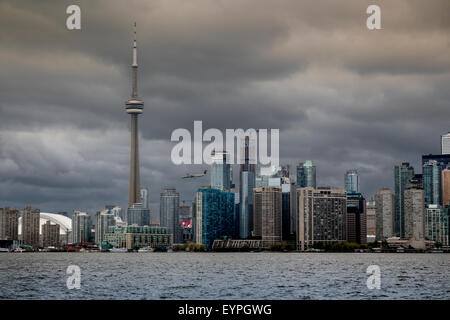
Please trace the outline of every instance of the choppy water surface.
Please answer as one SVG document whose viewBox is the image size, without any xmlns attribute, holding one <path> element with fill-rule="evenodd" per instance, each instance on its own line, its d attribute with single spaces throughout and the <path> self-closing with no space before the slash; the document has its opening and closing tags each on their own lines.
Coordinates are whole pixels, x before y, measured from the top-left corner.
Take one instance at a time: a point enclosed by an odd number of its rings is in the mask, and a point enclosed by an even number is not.
<svg viewBox="0 0 450 320">
<path fill-rule="evenodd" d="M 20 254 L 0 253 L 0 299 L 446 299 L 450 299 L 450 254 L 432 254 L 292 253 L 181 253 L 24 253 Z M 381 270 L 381 290 L 369 290 L 366 285 L 367 277 L 366 270 L 369 265 L 379 265 Z M 69 265 L 78 265 L 81 269 L 81 288 L 69 290 L 66 285 L 67 277 L 66 270 Z"/>
</svg>

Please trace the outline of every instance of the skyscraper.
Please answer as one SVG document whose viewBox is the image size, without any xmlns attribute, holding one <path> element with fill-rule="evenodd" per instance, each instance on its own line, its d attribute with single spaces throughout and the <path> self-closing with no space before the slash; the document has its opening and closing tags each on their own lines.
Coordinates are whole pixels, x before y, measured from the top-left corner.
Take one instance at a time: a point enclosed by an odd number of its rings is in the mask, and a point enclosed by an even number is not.
<svg viewBox="0 0 450 320">
<path fill-rule="evenodd" d="M 425 212 L 425 237 L 431 240 L 439 243 L 444 246 L 450 246 L 449 237 L 450 228 L 449 230 L 450 223 L 449 218 L 449 208 L 442 208 L 442 206 L 431 204 L 426 207 Z"/>
<path fill-rule="evenodd" d="M 366 202 L 366 210 L 367 230 L 367 242 L 371 242 L 375 239 L 376 235 L 376 201 L 372 198 Z M 368 240 L 371 239 L 371 241 Z"/>
<path fill-rule="evenodd" d="M 395 203 L 394 196 L 389 188 L 384 188 L 379 190 L 375 196 L 376 208 L 376 240 L 381 241 L 391 237 L 395 235 L 394 224 Z"/>
<path fill-rule="evenodd" d="M 149 192 L 148 188 L 144 187 L 141 187 L 140 191 L 140 195 L 143 207 L 144 208 L 148 209 L 149 208 L 148 203 L 148 192 Z"/>
<path fill-rule="evenodd" d="M 0 208 L 0 240 L 10 239 L 11 240 L 18 240 L 18 227 L 19 213 L 19 209 L 6 207 L 4 208 Z"/>
<path fill-rule="evenodd" d="M 404 238 L 408 239 L 413 242 L 423 243 L 418 245 L 411 244 L 414 248 L 424 247 L 424 234 L 425 230 L 424 221 L 425 216 L 424 207 L 424 190 L 419 186 L 410 185 L 404 192 L 405 204 L 405 231 Z"/>
<path fill-rule="evenodd" d="M 43 247 L 50 247 L 48 246 L 59 247 L 60 245 L 60 225 L 52 223 L 49 219 L 42 227 L 42 237 Z"/>
<path fill-rule="evenodd" d="M 316 168 L 313 164 L 311 160 L 307 160 L 307 161 L 300 163 L 297 167 L 297 187 L 299 188 L 303 188 L 307 187 L 316 188 Z"/>
<path fill-rule="evenodd" d="M 450 205 L 450 168 L 442 170 L 441 176 L 442 192 L 442 206 L 445 207 L 449 205 Z"/>
<path fill-rule="evenodd" d="M 205 245 L 207 249 L 210 249 L 214 241 L 215 240 L 225 236 L 232 237 L 234 233 L 234 227 L 233 223 L 234 215 L 234 193 L 232 192 L 222 191 L 216 188 L 208 187 L 203 187 L 198 189 L 195 195 L 193 207 L 193 230 L 195 243 Z"/>
<path fill-rule="evenodd" d="M 160 226 L 168 228 L 168 233 L 173 235 L 173 243 L 181 243 L 181 234 L 182 230 L 179 221 L 179 194 L 175 188 L 166 188 L 160 195 Z"/>
<path fill-rule="evenodd" d="M 442 180 L 441 171 L 441 167 L 436 160 L 428 160 L 423 166 L 423 183 L 425 198 L 425 205 L 435 204 L 440 206 L 441 202 L 441 178 Z"/>
<path fill-rule="evenodd" d="M 347 225 L 346 221 L 347 207 L 347 202 L 345 189 L 341 188 L 320 188 L 316 189 L 308 187 L 309 188 L 298 188 L 297 191 L 298 196 L 297 211 L 298 216 L 297 221 L 298 225 L 297 230 L 297 248 L 303 251 L 317 243 L 321 243 L 342 242 L 347 241 Z"/>
<path fill-rule="evenodd" d="M 110 226 L 115 226 L 115 216 L 106 209 L 101 211 L 97 212 L 95 216 L 95 242 L 99 245 L 101 244 L 103 240 L 104 234 L 108 232 Z"/>
<path fill-rule="evenodd" d="M 229 155 L 226 151 L 215 151 L 212 156 L 211 184 L 211 186 L 215 187 L 221 190 L 230 191 L 232 182 L 231 171 L 231 164 L 227 163 L 227 159 Z"/>
<path fill-rule="evenodd" d="M 351 242 L 362 243 L 367 243 L 367 230 L 366 207 L 366 201 L 360 192 L 353 192 L 349 191 L 351 192 L 347 192 L 347 241 Z"/>
<path fill-rule="evenodd" d="M 255 153 L 256 141 L 247 135 L 244 139 L 244 149 L 240 151 L 243 155 L 244 163 L 240 165 L 240 183 L 239 196 L 240 200 L 239 229 L 239 234 L 240 238 L 248 238 L 250 231 L 253 230 L 253 188 L 255 187 L 256 169 L 256 159 L 254 159 Z"/>
<path fill-rule="evenodd" d="M 260 237 L 263 242 L 263 246 L 269 246 L 282 240 L 282 186 L 271 186 L 269 187 L 254 188 L 254 235 Z"/>
<path fill-rule="evenodd" d="M 442 135 L 441 136 L 441 154 L 446 155 L 446 154 L 450 154 L 450 132 Z"/>
<path fill-rule="evenodd" d="M 33 209 L 28 205 L 22 212 L 22 229 L 23 245 L 29 245 L 33 247 L 39 247 L 40 243 L 40 209 Z"/>
<path fill-rule="evenodd" d="M 72 218 L 72 242 L 74 243 L 91 242 L 91 228 L 92 224 L 91 222 L 91 218 L 86 212 L 74 211 Z"/>
<path fill-rule="evenodd" d="M 359 177 L 358 173 L 356 169 L 350 169 L 352 170 L 348 170 L 345 175 L 345 188 L 347 192 L 359 192 Z"/>
<path fill-rule="evenodd" d="M 404 192 L 406 189 L 408 181 L 414 176 L 414 169 L 408 162 L 404 162 L 400 165 L 396 165 L 394 168 L 395 195 L 395 214 L 394 218 L 395 224 L 394 230 L 396 235 L 403 238 L 405 235 L 405 213 L 404 196 Z"/>
<path fill-rule="evenodd" d="M 126 103 L 126 112 L 131 115 L 131 141 L 130 164 L 129 198 L 128 207 L 132 207 L 136 203 L 141 203 L 140 194 L 140 180 L 139 157 L 138 128 L 138 115 L 143 113 L 144 102 L 138 98 L 137 89 L 137 69 L 138 71 L 137 56 L 136 31 L 136 24 L 135 22 L 134 29 L 133 61 L 132 64 L 132 89 L 131 98 Z"/>
</svg>

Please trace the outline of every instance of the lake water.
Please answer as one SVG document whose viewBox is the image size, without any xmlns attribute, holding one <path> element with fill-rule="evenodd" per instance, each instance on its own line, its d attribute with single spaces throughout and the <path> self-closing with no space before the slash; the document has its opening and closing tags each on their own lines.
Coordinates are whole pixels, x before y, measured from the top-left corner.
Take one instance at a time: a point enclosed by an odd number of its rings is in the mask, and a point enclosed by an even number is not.
<svg viewBox="0 0 450 320">
<path fill-rule="evenodd" d="M 271 299 L 450 299 L 450 254 L 320 253 L 197 253 L 176 252 L 168 253 L 0 253 L 0 299 Z M 366 283 L 368 276 L 365 271 L 369 265 L 379 265 L 381 272 L 381 289 L 368 290 Z M 78 265 L 81 270 L 81 288 L 69 290 L 66 285 L 67 277 L 66 270 L 69 265 Z"/>
</svg>

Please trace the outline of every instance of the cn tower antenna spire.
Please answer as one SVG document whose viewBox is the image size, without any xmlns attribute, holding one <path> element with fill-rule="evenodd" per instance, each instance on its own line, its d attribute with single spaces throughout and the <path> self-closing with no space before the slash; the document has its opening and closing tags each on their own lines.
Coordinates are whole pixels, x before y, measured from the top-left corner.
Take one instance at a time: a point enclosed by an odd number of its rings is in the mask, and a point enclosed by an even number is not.
<svg viewBox="0 0 450 320">
<path fill-rule="evenodd" d="M 139 156 L 138 129 L 138 115 L 142 114 L 144 105 L 143 101 L 138 98 L 137 89 L 137 72 L 138 68 L 137 61 L 136 26 L 136 21 L 134 27 L 133 53 L 132 74 L 132 89 L 131 98 L 126 103 L 126 111 L 131 117 L 131 139 L 130 162 L 130 175 L 129 198 L 128 207 L 130 208 L 137 203 L 141 203 L 140 190 L 140 179 Z"/>
<path fill-rule="evenodd" d="M 134 24 L 134 37 L 133 54 L 133 65 L 131 66 L 137 66 L 137 44 L 136 27 L 136 21 Z"/>
</svg>

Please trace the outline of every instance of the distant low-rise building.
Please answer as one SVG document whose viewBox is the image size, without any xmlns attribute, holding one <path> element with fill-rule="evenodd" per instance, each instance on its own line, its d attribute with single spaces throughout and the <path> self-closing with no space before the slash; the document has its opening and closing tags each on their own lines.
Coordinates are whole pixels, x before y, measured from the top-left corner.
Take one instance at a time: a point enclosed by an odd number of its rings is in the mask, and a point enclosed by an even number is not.
<svg viewBox="0 0 450 320">
<path fill-rule="evenodd" d="M 110 226 L 108 232 L 103 235 L 103 241 L 108 243 L 116 248 L 125 248 L 130 250 L 147 247 L 155 248 L 160 246 L 169 247 L 173 245 L 172 234 L 168 234 L 168 229 L 164 227 L 142 226 L 131 225 L 131 226 L 120 227 Z"/>
</svg>

